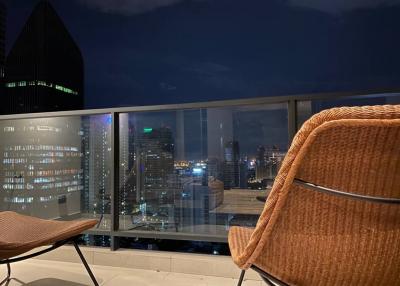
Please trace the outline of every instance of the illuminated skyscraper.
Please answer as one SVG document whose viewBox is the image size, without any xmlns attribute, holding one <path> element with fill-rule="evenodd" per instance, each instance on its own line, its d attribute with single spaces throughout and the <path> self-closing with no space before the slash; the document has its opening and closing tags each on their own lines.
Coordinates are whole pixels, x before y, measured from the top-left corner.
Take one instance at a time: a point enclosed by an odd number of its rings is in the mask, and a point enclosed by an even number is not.
<svg viewBox="0 0 400 286">
<path fill-rule="evenodd" d="M 81 165 L 83 170 L 84 184 L 84 191 L 81 200 L 84 204 L 82 207 L 82 212 L 88 214 L 90 218 L 93 214 L 99 219 L 103 214 L 107 218 L 110 212 L 111 204 L 111 179 L 110 175 L 111 165 L 111 115 L 105 114 L 103 115 L 98 115 L 83 117 L 81 126 L 83 159 Z M 101 219 L 99 226 L 100 228 L 110 228 L 110 219 Z"/>
<path fill-rule="evenodd" d="M 151 201 L 157 203 L 164 203 L 168 200 L 167 196 L 170 195 L 165 191 L 168 187 L 168 177 L 174 173 L 174 147 L 172 133 L 170 129 L 166 127 L 162 127 L 157 129 L 149 128 L 144 128 L 143 132 L 139 133 L 137 149 L 139 152 L 138 160 L 139 173 L 137 182 L 138 182 L 137 186 L 141 192 L 141 196 L 147 201 Z"/>
<path fill-rule="evenodd" d="M 48 1 L 41 1 L 34 9 L 13 46 L 6 59 L 6 72 L 5 86 L 8 102 L 3 105 L 3 113 L 20 113 L 83 109 L 83 100 L 84 68 L 81 52 L 54 9 Z"/>
<path fill-rule="evenodd" d="M 1 210 L 11 210 L 26 214 L 44 218 L 66 218 L 80 214 L 81 209 L 80 194 L 84 188 L 83 171 L 81 167 L 81 138 L 79 133 L 81 122 L 80 117 L 66 118 L 24 119 L 16 120 L 4 120 L 0 122 L 0 132 L 2 140 L 0 142 L 0 158 L 2 165 L 0 176 L 0 192 Z"/>
<path fill-rule="evenodd" d="M 134 127 L 129 120 L 129 113 L 124 113 L 119 115 L 119 138 L 120 145 L 119 160 L 120 166 L 119 170 L 120 198 L 120 214 L 125 215 L 133 212 L 134 204 L 140 201 L 140 194 L 136 190 L 136 178 L 135 157 L 135 148 L 134 131 Z"/>
</svg>

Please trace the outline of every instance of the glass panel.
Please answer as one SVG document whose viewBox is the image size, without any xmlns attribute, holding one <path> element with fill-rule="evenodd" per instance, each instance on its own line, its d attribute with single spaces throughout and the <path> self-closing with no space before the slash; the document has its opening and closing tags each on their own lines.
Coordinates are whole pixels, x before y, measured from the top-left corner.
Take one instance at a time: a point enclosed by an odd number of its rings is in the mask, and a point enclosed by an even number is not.
<svg viewBox="0 0 400 286">
<path fill-rule="evenodd" d="M 100 115 L 98 116 L 83 116 L 6 120 L 0 121 L 0 158 L 2 163 L 0 174 L 1 189 L 0 196 L 0 207 L 2 211 L 9 210 L 32 216 L 49 219 L 70 220 L 84 218 L 99 218 L 104 214 L 110 215 L 110 160 L 111 150 L 110 131 L 111 115 Z M 110 229 L 109 220 L 104 219 L 99 223 L 99 228 Z"/>
<path fill-rule="evenodd" d="M 178 234 L 195 234 L 216 237 L 225 237 L 230 225 L 239 225 L 254 226 L 263 207 L 265 197 L 279 168 L 288 146 L 287 104 L 270 104 L 272 105 L 248 106 L 169 111 L 165 112 L 145 112 L 120 114 L 120 229 L 126 231 L 152 231 Z"/>
<path fill-rule="evenodd" d="M 368 94 L 370 95 L 352 96 L 347 98 L 335 99 L 324 100 L 302 101 L 297 101 L 297 128 L 299 129 L 305 121 L 315 114 L 323 110 L 335 107 L 350 106 L 360 106 L 375 105 L 396 104 L 400 104 L 400 94 Z"/>
</svg>

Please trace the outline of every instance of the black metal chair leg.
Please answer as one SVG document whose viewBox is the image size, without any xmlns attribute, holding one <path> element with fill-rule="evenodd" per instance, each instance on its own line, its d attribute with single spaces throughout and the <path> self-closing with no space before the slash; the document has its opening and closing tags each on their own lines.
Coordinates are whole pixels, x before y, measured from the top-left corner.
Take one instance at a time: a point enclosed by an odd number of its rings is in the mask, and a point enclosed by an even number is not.
<svg viewBox="0 0 400 286">
<path fill-rule="evenodd" d="M 93 282 L 95 286 L 99 286 L 99 285 L 94 275 L 91 270 L 82 253 L 76 241 L 73 241 L 73 244 L 80 258 Z"/>
<path fill-rule="evenodd" d="M 101 223 L 103 219 L 104 214 L 102 213 L 100 217 L 99 221 L 96 226 L 96 228 L 99 228 Z"/>
<path fill-rule="evenodd" d="M 247 270 L 242 270 L 240 276 L 237 286 L 241 286 L 244 278 L 245 272 Z"/>
<path fill-rule="evenodd" d="M 269 286 L 274 286 L 274 284 L 272 284 L 272 282 L 266 278 L 264 276 L 260 275 L 264 282 Z"/>
<path fill-rule="evenodd" d="M 9 263 L 7 263 L 7 277 L 0 282 L 0 286 L 9 281 L 11 276 L 11 268 Z"/>
</svg>

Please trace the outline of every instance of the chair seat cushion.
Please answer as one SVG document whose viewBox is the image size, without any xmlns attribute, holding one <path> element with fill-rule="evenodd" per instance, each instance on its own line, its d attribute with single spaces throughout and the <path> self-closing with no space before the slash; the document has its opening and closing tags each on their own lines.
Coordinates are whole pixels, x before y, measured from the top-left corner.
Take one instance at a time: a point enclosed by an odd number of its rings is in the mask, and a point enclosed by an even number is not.
<svg viewBox="0 0 400 286">
<path fill-rule="evenodd" d="M 7 259 L 19 255 L 37 247 L 54 244 L 56 242 L 71 238 L 78 235 L 82 232 L 96 226 L 97 220 L 60 221 L 46 220 L 18 214 L 14 212 L 6 211 L 0 213 L 0 259 Z"/>
<path fill-rule="evenodd" d="M 228 238 L 231 255 L 235 263 L 238 264 L 237 262 L 244 251 L 249 241 L 254 230 L 254 228 L 238 227 L 235 226 L 230 228 Z"/>
</svg>

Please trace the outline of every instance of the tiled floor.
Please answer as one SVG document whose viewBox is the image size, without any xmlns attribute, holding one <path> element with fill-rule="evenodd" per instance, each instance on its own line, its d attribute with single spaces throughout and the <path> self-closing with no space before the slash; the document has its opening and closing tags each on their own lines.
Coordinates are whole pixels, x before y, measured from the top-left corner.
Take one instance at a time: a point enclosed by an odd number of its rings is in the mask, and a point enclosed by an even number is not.
<svg viewBox="0 0 400 286">
<path fill-rule="evenodd" d="M 176 273 L 222 277 L 225 278 L 237 278 L 240 274 L 240 270 L 233 262 L 231 257 L 220 255 L 212 255 L 185 253 L 128 249 L 120 249 L 116 251 L 111 251 L 107 248 L 87 247 L 81 247 L 83 253 L 90 265 L 102 266 L 129 269 L 140 269 Z M 82 264 L 75 250 L 72 246 L 63 246 L 63 247 L 39 256 L 35 259 L 40 260 L 78 263 Z M 261 280 L 260 276 L 253 270 L 248 270 L 245 277 L 252 280 Z M 36 249 L 35 252 L 40 249 Z"/>
<path fill-rule="evenodd" d="M 196 275 L 166 272 L 160 272 L 149 270 L 121 268 L 117 267 L 99 266 L 91 266 L 101 286 L 122 286 L 126 285 L 139 286 L 167 286 L 171 285 L 176 286 L 236 286 L 238 279 L 210 276 Z M 29 261 L 16 263 L 12 265 L 12 276 L 14 279 L 10 281 L 9 286 L 17 286 L 21 285 L 32 286 L 74 286 L 93 285 L 82 264 L 49 261 L 43 260 L 27 260 Z M 263 282 L 254 280 L 246 280 L 242 286 L 261 286 Z M 2 275 L 6 275 L 6 268 L 3 264 L 0 268 Z"/>
</svg>

